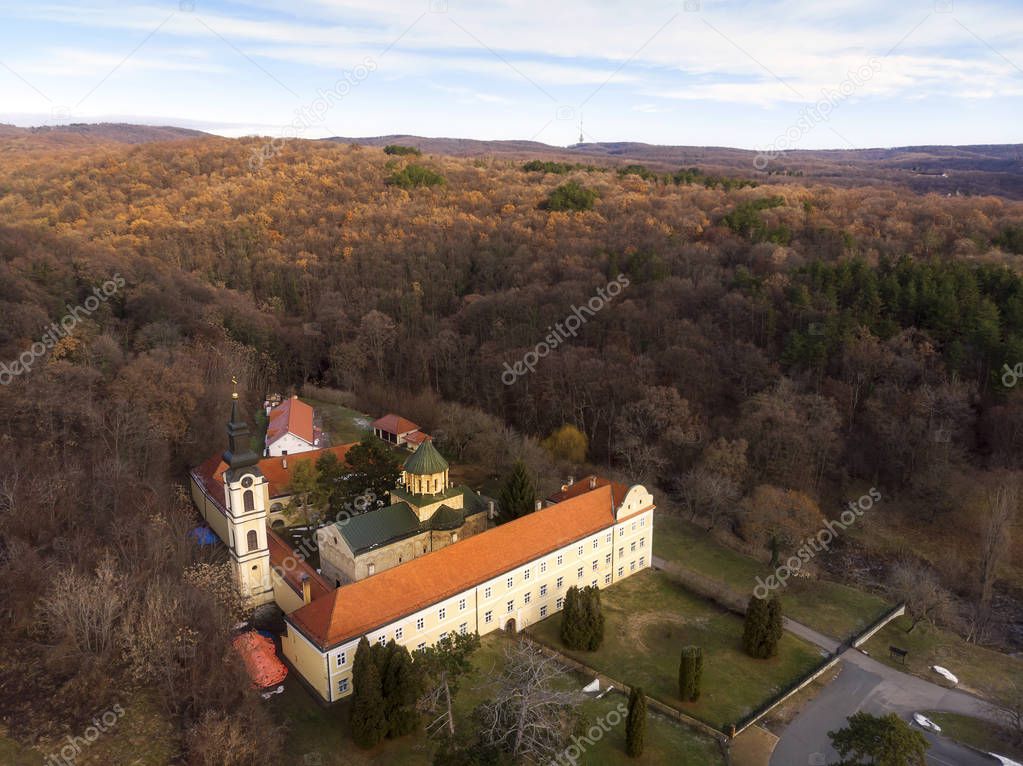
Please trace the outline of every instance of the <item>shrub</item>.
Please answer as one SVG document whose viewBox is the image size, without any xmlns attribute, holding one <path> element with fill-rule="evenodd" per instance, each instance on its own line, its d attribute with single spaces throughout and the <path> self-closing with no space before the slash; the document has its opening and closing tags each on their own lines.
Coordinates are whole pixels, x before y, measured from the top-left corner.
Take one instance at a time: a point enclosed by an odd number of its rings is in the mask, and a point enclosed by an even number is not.
<svg viewBox="0 0 1023 766">
<path fill-rule="evenodd" d="M 408 155 L 417 156 L 421 156 L 421 150 L 415 147 L 393 144 L 384 147 L 384 153 L 391 155 L 404 156 Z"/>
<path fill-rule="evenodd" d="M 583 211 L 592 209 L 594 202 L 599 197 L 595 191 L 582 187 L 577 181 L 570 181 L 553 190 L 546 201 L 542 203 L 541 208 L 553 211 Z"/>
<path fill-rule="evenodd" d="M 406 189 L 437 186 L 445 184 L 444 176 L 426 167 L 414 164 L 410 164 L 400 171 L 396 171 L 388 178 L 387 183 Z"/>
<path fill-rule="evenodd" d="M 751 597 L 747 609 L 744 626 L 743 645 L 746 651 L 751 657 L 765 659 L 774 656 L 783 632 L 783 624 L 781 604 L 777 596 L 773 594 L 769 600 Z"/>
</svg>

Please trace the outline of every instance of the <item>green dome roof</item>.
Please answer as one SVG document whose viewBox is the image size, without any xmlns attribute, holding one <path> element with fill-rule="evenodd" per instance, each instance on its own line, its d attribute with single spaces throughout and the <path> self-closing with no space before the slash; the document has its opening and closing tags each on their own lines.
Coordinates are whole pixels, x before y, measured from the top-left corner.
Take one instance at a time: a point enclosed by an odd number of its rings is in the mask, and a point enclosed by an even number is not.
<svg viewBox="0 0 1023 766">
<path fill-rule="evenodd" d="M 441 473 L 449 469 L 449 465 L 432 444 L 431 440 L 427 439 L 418 447 L 414 453 L 405 460 L 404 469 L 409 473 L 416 475 L 428 475 Z"/>
</svg>

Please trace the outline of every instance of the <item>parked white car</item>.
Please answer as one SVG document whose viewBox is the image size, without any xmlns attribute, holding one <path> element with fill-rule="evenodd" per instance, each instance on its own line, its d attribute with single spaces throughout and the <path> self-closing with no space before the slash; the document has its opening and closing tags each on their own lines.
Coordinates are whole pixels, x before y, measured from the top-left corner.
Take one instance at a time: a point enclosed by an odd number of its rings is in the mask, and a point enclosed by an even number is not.
<svg viewBox="0 0 1023 766">
<path fill-rule="evenodd" d="M 937 733 L 941 733 L 941 727 L 925 716 L 919 713 L 914 713 L 912 717 L 915 723 L 922 728 Z"/>
<path fill-rule="evenodd" d="M 958 678 L 948 670 L 941 666 L 932 666 L 932 670 L 942 676 L 955 685 L 958 685 Z"/>
</svg>

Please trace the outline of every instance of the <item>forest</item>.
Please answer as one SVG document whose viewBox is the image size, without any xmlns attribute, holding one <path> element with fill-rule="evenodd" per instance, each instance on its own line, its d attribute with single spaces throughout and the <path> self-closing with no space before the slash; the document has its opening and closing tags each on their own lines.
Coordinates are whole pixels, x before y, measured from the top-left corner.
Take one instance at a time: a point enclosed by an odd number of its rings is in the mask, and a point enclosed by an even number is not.
<svg viewBox="0 0 1023 766">
<path fill-rule="evenodd" d="M 870 588 L 932 588 L 930 616 L 972 641 L 1008 650 L 1023 649 L 1023 539 L 1012 505 L 1023 490 L 1023 204 L 992 196 L 945 197 L 871 185 L 848 188 L 792 182 L 760 185 L 687 167 L 665 174 L 634 165 L 552 163 L 529 158 L 465 158 L 331 142 L 289 141 L 255 170 L 249 164 L 263 140 L 199 138 L 143 144 L 0 142 L 0 373 L 0 447 L 0 571 L 11 586 L 0 591 L 8 628 L 0 640 L 0 717 L 17 739 L 56 735 L 110 706 L 130 687 L 166 721 L 179 757 L 190 764 L 270 763 L 276 752 L 275 728 L 228 657 L 230 628 L 240 611 L 220 565 L 192 547 L 186 534 L 195 519 L 182 490 L 189 468 L 223 449 L 232 374 L 252 411 L 270 390 L 310 385 L 347 391 L 366 412 L 399 411 L 431 432 L 446 455 L 502 476 L 523 459 L 544 493 L 587 468 L 652 487 L 663 513 L 686 514 L 735 546 L 764 555 L 794 551 L 819 518 L 835 518 L 847 503 L 874 488 L 882 500 L 837 556 L 819 557 L 828 575 Z M 536 350 L 573 312 L 586 320 L 509 385 L 501 372 Z M 771 518 L 780 492 L 808 511 Z M 594 297 L 615 280 L 626 287 L 594 311 Z M 95 290 L 113 280 L 113 294 L 90 303 Z"/>
</svg>

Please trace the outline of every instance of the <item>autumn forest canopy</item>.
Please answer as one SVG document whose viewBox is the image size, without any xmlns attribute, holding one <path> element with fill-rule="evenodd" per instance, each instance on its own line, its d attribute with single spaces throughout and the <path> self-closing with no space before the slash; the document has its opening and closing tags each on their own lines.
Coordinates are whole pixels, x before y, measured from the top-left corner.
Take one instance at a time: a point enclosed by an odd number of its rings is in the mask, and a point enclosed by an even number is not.
<svg viewBox="0 0 1023 766">
<path fill-rule="evenodd" d="M 230 377 L 236 374 L 253 409 L 267 391 L 308 384 L 352 391 L 366 411 L 399 410 L 422 425 L 452 458 L 478 459 L 500 475 L 521 457 L 546 491 L 586 464 L 649 486 L 671 508 L 760 551 L 799 544 L 758 517 L 758 507 L 787 492 L 808 519 L 834 517 L 847 501 L 878 488 L 877 534 L 855 539 L 868 587 L 884 577 L 878 561 L 915 567 L 937 580 L 958 605 L 945 618 L 962 636 L 1019 650 L 1018 615 L 995 606 L 1020 602 L 1020 540 L 1012 541 L 983 490 L 1017 482 L 1023 470 L 1023 350 L 1023 203 L 992 197 L 921 196 L 898 188 L 756 183 L 687 167 L 656 173 L 641 166 L 439 156 L 406 149 L 291 140 L 253 169 L 262 140 L 199 139 L 137 145 L 0 143 L 0 363 L 14 361 L 96 287 L 119 275 L 125 284 L 0 393 L 0 438 L 7 466 L 0 487 L 0 567 L 9 581 L 51 583 L 55 571 L 69 571 L 107 602 L 124 581 L 151 584 L 83 628 L 47 605 L 77 583 L 5 591 L 0 602 L 11 617 L 5 652 L 31 671 L 15 682 L 12 667 L 0 667 L 5 689 L 20 684 L 41 718 L 98 710 L 115 685 L 107 676 L 127 624 L 176 623 L 181 630 L 152 633 L 125 671 L 140 683 L 166 684 L 168 715 L 208 742 L 218 730 L 262 731 L 260 709 L 241 719 L 227 715 L 238 696 L 211 642 L 172 667 L 165 658 L 194 631 L 231 628 L 209 590 L 195 590 L 192 554 L 181 542 L 190 511 L 173 493 L 188 469 L 221 449 Z M 507 385 L 501 374 L 619 275 L 628 285 L 524 376 Z M 586 437 L 583 456 L 537 445 L 568 424 Z M 472 453 L 470 424 L 510 446 Z M 21 702 L 6 692 L 7 716 Z M 137 540 L 164 540 L 156 552 Z M 256 735 L 253 753 L 271 752 Z"/>
</svg>

